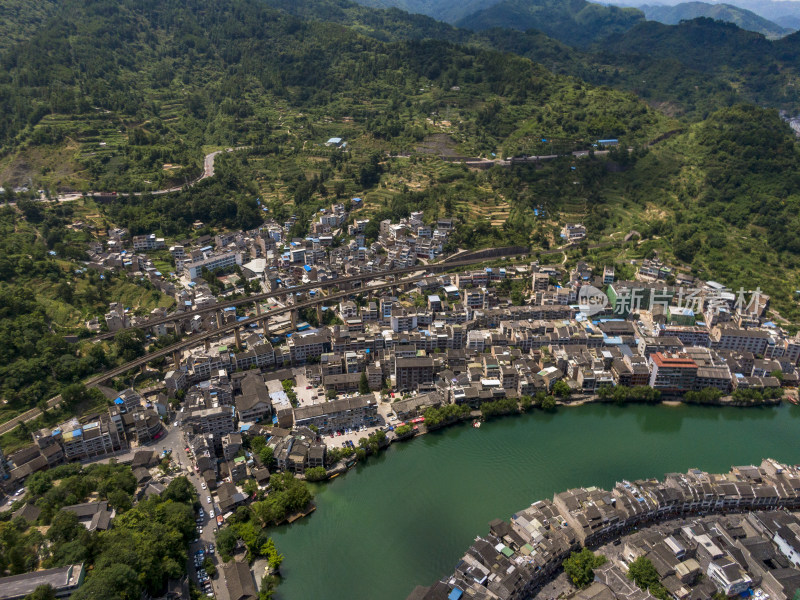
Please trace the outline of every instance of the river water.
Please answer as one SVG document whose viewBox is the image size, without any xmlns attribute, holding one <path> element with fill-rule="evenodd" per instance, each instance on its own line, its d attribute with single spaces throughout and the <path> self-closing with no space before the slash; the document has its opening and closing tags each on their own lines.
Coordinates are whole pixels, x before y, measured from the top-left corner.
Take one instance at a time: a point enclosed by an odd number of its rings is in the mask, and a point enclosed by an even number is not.
<svg viewBox="0 0 800 600">
<path fill-rule="evenodd" d="M 595 404 L 494 420 L 476 430 L 466 425 L 435 432 L 407 442 L 395 444 L 386 452 L 330 482 L 315 487 L 317 510 L 311 517 L 272 531 L 278 550 L 286 556 L 282 569 L 284 580 L 277 595 L 280 600 L 404 600 L 416 585 L 429 585 L 450 571 L 476 536 L 487 533 L 489 520 L 506 518 L 535 501 L 572 487 L 596 485 L 608 488 L 617 480 L 649 477 L 696 467 L 712 472 L 726 472 L 733 464 L 749 464 L 768 456 L 791 463 L 800 462 L 800 407 L 785 404 L 769 408 L 731 408 L 688 406 L 616 406 Z"/>
</svg>

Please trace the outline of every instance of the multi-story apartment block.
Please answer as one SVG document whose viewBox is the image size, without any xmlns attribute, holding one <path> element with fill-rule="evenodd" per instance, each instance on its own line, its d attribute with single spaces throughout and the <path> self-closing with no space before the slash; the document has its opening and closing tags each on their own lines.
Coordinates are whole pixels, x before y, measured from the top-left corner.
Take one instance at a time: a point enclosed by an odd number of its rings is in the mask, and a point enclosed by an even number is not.
<svg viewBox="0 0 800 600">
<path fill-rule="evenodd" d="M 434 362 L 433 358 L 427 357 L 418 357 L 416 358 L 396 358 L 394 366 L 395 384 L 398 390 L 415 390 L 418 385 L 425 383 L 432 383 L 434 380 Z"/>
<path fill-rule="evenodd" d="M 660 390 L 665 395 L 680 395 L 695 389 L 698 369 L 698 365 L 690 358 L 684 354 L 680 355 L 657 352 L 649 356 L 651 374 L 649 383 L 652 388 Z"/>
<path fill-rule="evenodd" d="M 288 346 L 293 364 L 301 364 L 306 362 L 310 359 L 319 358 L 324 351 L 327 341 L 323 336 L 316 334 L 301 336 L 296 335 L 289 339 Z"/>
<path fill-rule="evenodd" d="M 481 309 L 485 307 L 485 303 L 486 289 L 470 289 L 463 292 L 464 302 L 467 307 L 473 309 Z"/>
<path fill-rule="evenodd" d="M 155 234 L 147 234 L 145 235 L 133 236 L 133 247 L 135 252 L 160 249 L 165 248 L 165 240 L 162 238 L 157 238 Z"/>
<path fill-rule="evenodd" d="M 324 403 L 294 409 L 294 418 L 296 427 L 315 425 L 322 434 L 349 428 L 356 428 L 364 425 L 371 426 L 377 421 L 377 404 L 373 395 L 365 395 L 352 398 L 344 398 Z"/>
<path fill-rule="evenodd" d="M 660 329 L 658 333 L 659 337 L 674 337 L 680 340 L 686 346 L 699 346 L 708 347 L 710 344 L 710 333 L 708 329 L 704 327 L 694 326 L 668 326 Z"/>
<path fill-rule="evenodd" d="M 725 327 L 716 327 L 712 330 L 711 337 L 711 343 L 713 348 L 723 350 L 730 350 L 740 352 L 751 352 L 757 355 L 764 355 L 771 337 L 767 331 L 759 330 L 754 330 L 736 329 Z"/>
<path fill-rule="evenodd" d="M 64 457 L 66 461 L 104 456 L 112 453 L 126 446 L 118 431 L 117 427 L 113 425 L 109 419 L 105 418 L 85 425 L 81 425 L 75 421 L 67 423 L 52 431 L 53 438 L 59 443 L 63 449 Z"/>
<path fill-rule="evenodd" d="M 190 411 L 184 418 L 184 424 L 194 429 L 196 433 L 203 434 L 212 434 L 215 438 L 220 440 L 226 434 L 235 431 L 235 407 L 228 407 L 220 406 L 203 409 L 195 409 Z"/>
<path fill-rule="evenodd" d="M 237 265 L 241 266 L 242 262 L 242 255 L 238 252 L 232 251 L 212 252 L 210 250 L 197 257 L 182 262 L 182 268 L 184 273 L 192 280 L 199 279 L 204 268 L 210 271 L 233 268 Z"/>
</svg>

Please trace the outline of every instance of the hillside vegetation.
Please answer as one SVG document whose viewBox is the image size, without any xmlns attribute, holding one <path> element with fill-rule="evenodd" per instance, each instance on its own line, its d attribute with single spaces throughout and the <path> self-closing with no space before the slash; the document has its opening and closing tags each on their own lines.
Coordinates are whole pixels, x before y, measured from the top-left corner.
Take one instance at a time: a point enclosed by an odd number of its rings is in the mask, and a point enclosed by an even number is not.
<svg viewBox="0 0 800 600">
<path fill-rule="evenodd" d="M 452 24 L 467 16 L 499 3 L 502 0 L 467 0 L 463 2 L 455 2 L 451 0 L 358 0 L 359 4 L 375 8 L 396 8 L 409 13 L 426 15 L 440 21 Z"/>
<path fill-rule="evenodd" d="M 0 4 L 0 52 L 5 50 L 33 35 L 37 29 L 55 13 L 58 0 L 38 0 L 34 2 L 30 0 L 3 0 Z"/>
<path fill-rule="evenodd" d="M 615 34 L 623 33 L 644 19 L 644 14 L 637 9 L 602 5 L 579 0 L 505 0 L 457 21 L 457 25 L 468 29 L 479 30 L 502 28 L 524 30 L 535 29 L 563 42 L 576 46 L 586 46 L 593 42 Z"/>
<path fill-rule="evenodd" d="M 800 3 L 795 1 L 777 0 L 732 0 L 726 3 L 742 10 L 749 11 L 782 27 L 796 29 L 800 26 Z M 641 7 L 650 3 L 645 0 L 622 0 L 613 2 L 619 5 Z M 672 6 L 684 4 L 683 0 L 664 0 L 658 2 L 659 5 Z"/>
<path fill-rule="evenodd" d="M 221 148 L 241 148 L 218 157 L 215 177 L 171 195 L 111 196 L 101 202 L 39 204 L 24 197 L 0 213 L 3 238 L 0 260 L 0 336 L 5 340 L 0 382 L 7 417 L 37 403 L 95 371 L 144 352 L 144 340 L 132 336 L 90 351 L 63 341 L 116 300 L 142 314 L 171 302 L 141 282 L 81 271 L 86 245 L 95 230 L 121 225 L 134 234 L 155 232 L 171 243 L 191 236 L 195 220 L 205 224 L 202 234 L 257 227 L 266 215 L 280 222 L 298 216 L 289 236 L 305 236 L 309 218 L 323 206 L 362 197 L 358 218 L 398 218 L 422 209 L 428 221 L 449 215 L 460 223 L 447 248 L 532 244 L 536 250 L 553 248 L 563 221 L 586 222 L 595 250 L 577 249 L 601 264 L 621 264 L 658 252 L 684 270 L 747 289 L 761 286 L 784 317 L 800 319 L 793 291 L 800 288 L 800 246 L 793 240 L 800 210 L 797 141 L 775 108 L 797 109 L 798 33 L 776 41 L 706 17 L 671 26 L 642 21 L 641 13 L 610 10 L 581 1 L 513 4 L 559 31 L 568 44 L 534 30 L 465 30 L 396 9 L 379 11 L 340 0 L 218 0 L 60 0 L 51 15 L 0 54 L 0 186 L 26 185 L 52 194 L 64 190 L 148 191 L 183 182 L 199 174 L 204 154 Z M 523 154 L 564 156 L 540 164 L 506 165 L 476 170 L 459 163 L 460 158 L 501 158 Z M 607 155 L 591 153 L 598 139 L 612 137 L 622 143 Z M 347 148 L 325 146 L 331 136 L 345 139 Z M 631 229 L 642 233 L 643 240 L 621 243 Z M 586 43 L 627 27 L 631 29 L 584 48 Z M 579 159 L 572 150 L 591 151 Z"/>
<path fill-rule="evenodd" d="M 759 33 L 770 39 L 776 39 L 792 33 L 795 29 L 783 27 L 750 11 L 728 4 L 711 4 L 704 2 L 685 2 L 674 6 L 652 5 L 646 5 L 639 7 L 644 13 L 647 19 L 674 26 L 684 20 L 690 20 L 700 17 L 706 17 L 734 24 L 742 29 Z"/>
<path fill-rule="evenodd" d="M 484 153 L 498 149 L 515 131 L 536 126 L 542 134 L 589 139 L 611 134 L 643 140 L 656 133 L 664 119 L 652 111 L 643 116 L 634 98 L 610 91 L 587 94 L 585 84 L 558 76 L 529 61 L 495 52 L 430 40 L 384 43 L 331 23 L 303 21 L 255 0 L 217 3 L 95 0 L 88 2 L 65 0 L 62 11 L 29 41 L 16 46 L 1 56 L 0 97 L 0 143 L 7 157 L 0 165 L 19 181 L 27 173 L 19 166 L 34 163 L 36 148 L 70 151 L 76 163 L 74 174 L 62 175 L 50 165 L 42 165 L 44 187 L 115 190 L 156 189 L 198 174 L 203 152 L 207 147 L 318 143 L 341 128 L 322 123 L 352 118 L 357 133 L 367 127 L 386 149 L 407 150 L 423 138 L 430 113 L 446 110 L 463 134 L 463 152 Z M 576 93 L 579 106 L 593 117 L 574 121 L 561 111 L 562 100 Z"/>
</svg>

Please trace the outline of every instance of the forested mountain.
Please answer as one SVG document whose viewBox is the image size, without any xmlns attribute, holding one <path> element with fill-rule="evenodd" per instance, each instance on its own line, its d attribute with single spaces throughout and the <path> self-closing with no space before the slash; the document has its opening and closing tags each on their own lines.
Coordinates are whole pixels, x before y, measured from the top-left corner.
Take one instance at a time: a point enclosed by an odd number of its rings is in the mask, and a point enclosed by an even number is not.
<svg viewBox="0 0 800 600">
<path fill-rule="evenodd" d="M 674 6 L 646 5 L 639 7 L 644 12 L 647 19 L 670 25 L 674 25 L 684 20 L 689 20 L 701 17 L 706 17 L 735 24 L 742 29 L 763 34 L 766 38 L 776 39 L 792 33 L 795 29 L 783 27 L 752 12 L 729 4 L 711 4 L 704 2 L 685 2 Z"/>
<path fill-rule="evenodd" d="M 769 288 L 785 310 L 797 315 L 797 303 L 791 300 L 800 278 L 800 245 L 791 233 L 798 224 L 800 209 L 800 153 L 794 133 L 771 112 L 752 106 L 737 105 L 714 112 L 707 118 L 650 152 L 604 193 L 613 204 L 621 197 L 652 203 L 670 215 L 662 219 L 649 218 L 642 235 L 663 237 L 665 245 L 678 261 L 691 265 L 700 276 L 714 274 L 735 288 L 758 283 Z"/>
<path fill-rule="evenodd" d="M 502 0 L 466 0 L 462 2 L 456 2 L 452 0 L 358 0 L 359 4 L 375 8 L 395 8 L 415 14 L 422 14 L 447 23 L 454 23 L 467 16 L 496 4 Z"/>
<path fill-rule="evenodd" d="M 797 29 L 800 24 L 800 3 L 796 0 L 729 0 L 724 4 L 749 11 L 760 17 L 768 20 L 784 28 Z M 642 8 L 655 5 L 669 7 L 684 4 L 684 0 L 660 0 L 654 3 L 647 0 L 613 0 L 610 4 L 621 6 L 633 6 Z M 717 5 L 715 2 L 710 4 Z"/>
<path fill-rule="evenodd" d="M 583 0 L 504 0 L 504 1 L 459 20 L 456 25 L 469 29 L 482 30 L 498 27 L 522 30 L 535 29 L 566 43 L 577 46 L 586 46 L 593 42 L 611 35 L 622 33 L 644 19 L 644 14 L 636 9 L 608 6 L 587 2 Z"/>
<path fill-rule="evenodd" d="M 122 362 L 127 349 L 121 345 L 81 355 L 62 340 L 117 299 L 146 312 L 168 299 L 120 278 L 79 273 L 89 233 L 67 228 L 74 218 L 180 239 L 200 220 L 213 230 L 257 227 L 266 206 L 275 219 L 299 218 L 290 235 L 306 235 L 302 224 L 322 206 L 359 196 L 369 218 L 399 217 L 417 209 L 431 216 L 453 216 L 463 223 L 452 242 L 463 247 L 512 244 L 549 245 L 557 219 L 587 219 L 597 240 L 635 229 L 653 237 L 646 247 L 730 283 L 759 269 L 755 259 L 770 265 L 768 294 L 799 288 L 800 248 L 790 240 L 797 214 L 800 164 L 795 138 L 776 113 L 753 105 L 800 110 L 796 92 L 800 33 L 775 41 L 718 21 L 700 18 L 674 26 L 638 21 L 630 30 L 578 49 L 539 32 L 494 28 L 476 32 L 396 10 L 377 10 L 340 0 L 58 0 L 49 19 L 18 12 L 20 39 L 0 52 L 0 184 L 7 188 L 23 184 L 48 190 L 151 190 L 182 182 L 198 174 L 204 153 L 214 149 L 246 145 L 250 150 L 221 156 L 215 177 L 179 193 L 156 196 L 119 196 L 75 214 L 67 203 L 46 212 L 39 203 L 22 201 L 0 213 L 3 251 L 0 256 L 0 393 L 9 411 L 27 408 L 101 367 Z M 620 137 L 624 146 L 607 157 L 564 158 L 535 167 L 506 165 L 476 172 L 449 160 L 587 149 L 602 137 Z M 576 0 L 569 5 L 541 4 L 566 16 L 550 23 L 595 40 L 609 21 L 575 17 L 596 7 Z M 349 141 L 345 153 L 323 145 L 333 135 Z M 536 206 L 546 206 L 552 222 L 533 215 Z M 780 309 L 797 311 L 788 301 Z"/>
<path fill-rule="evenodd" d="M 672 26 L 649 21 L 638 25 L 624 35 L 608 39 L 594 48 L 593 59 L 596 65 L 606 65 L 605 73 L 598 78 L 589 74 L 586 79 L 634 90 L 648 100 L 673 103 L 693 112 L 699 109 L 701 116 L 718 107 L 738 101 L 746 101 L 796 112 L 800 107 L 800 98 L 797 93 L 798 75 L 795 67 L 800 51 L 800 35 L 796 33 L 772 42 L 759 34 L 742 30 L 732 24 L 701 18 Z"/>
<path fill-rule="evenodd" d="M 0 4 L 0 52 L 29 37 L 48 19 L 55 13 L 59 0 L 3 0 Z"/>
<path fill-rule="evenodd" d="M 303 21 L 256 0 L 207 3 L 198 1 L 64 0 L 60 12 L 28 41 L 15 46 L 0 57 L 0 146 L 7 152 L 31 143 L 57 145 L 79 138 L 106 142 L 103 151 L 116 151 L 106 158 L 85 150 L 80 157 L 99 186 L 131 188 L 136 184 L 136 173 L 151 173 L 154 187 L 163 163 L 183 165 L 187 174 L 198 169 L 202 144 L 267 144 L 270 140 L 278 106 L 324 111 L 333 118 L 352 117 L 362 123 L 376 118 L 397 120 L 397 113 L 385 114 L 379 106 L 385 101 L 405 108 L 399 131 L 409 131 L 436 107 L 455 103 L 483 148 L 493 148 L 533 117 L 546 130 L 563 133 L 563 127 L 543 110 L 549 102 L 560 105 L 562 96 L 577 85 L 521 58 L 431 40 L 383 43 L 332 23 Z M 623 129 L 617 134 L 646 130 L 628 116 L 632 97 L 612 103 L 597 103 L 587 94 L 585 108 Z M 587 138 L 608 133 L 589 121 L 572 125 L 571 135 Z M 481 117 L 486 106 L 492 106 L 491 114 Z"/>
</svg>

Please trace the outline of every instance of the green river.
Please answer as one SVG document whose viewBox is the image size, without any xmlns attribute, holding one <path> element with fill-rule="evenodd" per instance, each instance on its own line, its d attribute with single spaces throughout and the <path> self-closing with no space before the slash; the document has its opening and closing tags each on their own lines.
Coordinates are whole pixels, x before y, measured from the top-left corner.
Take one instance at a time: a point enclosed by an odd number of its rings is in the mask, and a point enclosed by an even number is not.
<svg viewBox="0 0 800 600">
<path fill-rule="evenodd" d="M 428 585 L 450 572 L 474 538 L 487 532 L 489 520 L 508 517 L 538 499 L 551 498 L 555 492 L 578 486 L 611 486 L 616 480 L 660 476 L 667 472 L 697 467 L 713 472 L 725 472 L 734 464 L 752 463 L 766 456 L 792 463 L 800 462 L 800 407 L 785 404 L 771 408 L 731 408 L 688 406 L 627 406 L 591 405 L 560 409 L 551 415 L 540 412 L 492 421 L 477 430 L 464 424 L 392 446 L 386 453 L 315 489 L 317 510 L 312 516 L 272 532 L 278 548 L 286 557 L 281 569 L 285 579 L 279 588 L 279 600 L 404 600 L 416 584 Z"/>
</svg>

